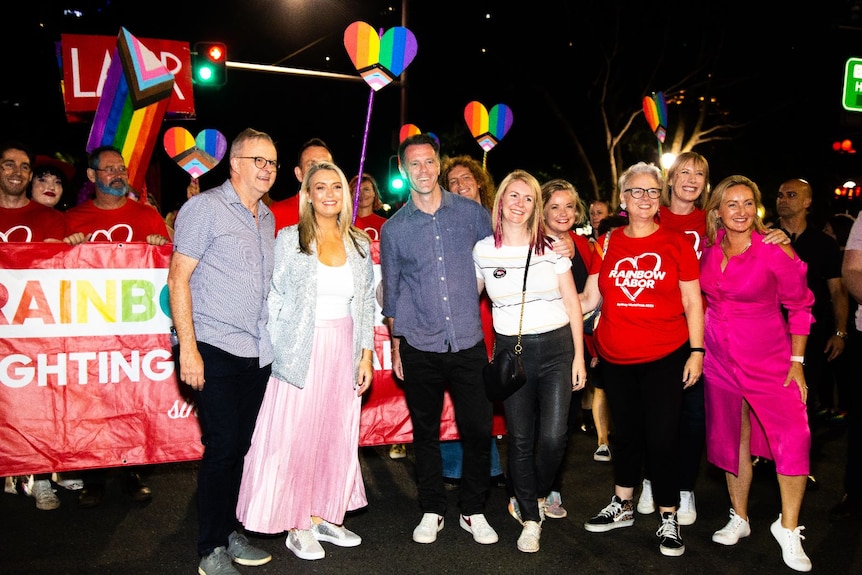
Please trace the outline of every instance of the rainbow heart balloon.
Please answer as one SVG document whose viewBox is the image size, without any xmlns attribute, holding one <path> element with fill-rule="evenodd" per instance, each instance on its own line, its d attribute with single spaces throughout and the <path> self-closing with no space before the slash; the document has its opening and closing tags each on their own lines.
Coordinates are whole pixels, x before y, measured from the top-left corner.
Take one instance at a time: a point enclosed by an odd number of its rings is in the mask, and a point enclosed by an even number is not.
<svg viewBox="0 0 862 575">
<path fill-rule="evenodd" d="M 651 96 L 645 96 L 643 100 L 643 111 L 650 127 L 661 143 L 664 143 L 666 135 L 667 119 L 667 107 L 663 92 L 657 92 Z"/>
<path fill-rule="evenodd" d="M 225 155 L 227 148 L 227 142 L 225 136 L 216 129 L 203 129 L 195 138 L 186 128 L 174 127 L 167 130 L 163 138 L 164 147 L 169 157 L 193 177 L 197 178 L 214 168 Z"/>
<path fill-rule="evenodd" d="M 416 125 L 412 124 L 403 124 L 399 132 L 399 143 L 404 141 L 407 138 L 414 135 L 420 134 L 421 130 Z"/>
<path fill-rule="evenodd" d="M 464 116 L 471 133 L 484 151 L 488 152 L 502 139 L 512 126 L 513 120 L 513 113 L 507 105 L 497 103 L 489 112 L 484 105 L 477 101 L 472 101 L 465 106 Z"/>
<path fill-rule="evenodd" d="M 422 133 L 418 126 L 411 124 L 403 124 L 399 132 L 399 143 L 404 141 L 408 137 Z M 434 139 L 439 148 L 440 144 L 439 137 L 435 134 L 431 132 L 427 132 L 427 135 Z"/>
<path fill-rule="evenodd" d="M 415 57 L 418 46 L 414 34 L 405 27 L 393 27 L 381 35 L 371 26 L 364 22 L 358 21 L 349 25 L 344 34 L 344 45 L 351 60 L 359 73 L 375 92 L 390 83 L 402 73 Z"/>
</svg>

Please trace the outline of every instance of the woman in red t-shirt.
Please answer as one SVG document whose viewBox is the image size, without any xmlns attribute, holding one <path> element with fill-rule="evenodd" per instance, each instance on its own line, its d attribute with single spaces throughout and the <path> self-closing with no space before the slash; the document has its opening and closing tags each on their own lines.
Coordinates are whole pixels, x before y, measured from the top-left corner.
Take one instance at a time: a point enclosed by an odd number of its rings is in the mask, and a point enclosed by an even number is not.
<svg viewBox="0 0 862 575">
<path fill-rule="evenodd" d="M 667 556 L 681 556 L 684 550 L 676 515 L 679 492 L 677 465 L 680 408 L 684 389 L 694 385 L 702 374 L 704 322 L 697 258 L 685 234 L 662 227 L 656 220 L 663 181 L 661 171 L 654 165 L 640 162 L 627 169 L 619 179 L 620 206 L 627 211 L 629 224 L 611 232 L 603 260 L 594 259 L 582 298 L 583 308 L 590 311 L 602 300 L 602 315 L 594 331 L 594 335 L 615 434 L 613 463 L 616 486 L 611 503 L 585 523 L 585 529 L 592 532 L 603 532 L 634 524 L 632 500 L 635 486 L 640 483 L 644 460 L 648 458 L 655 501 L 661 513 L 661 522 L 658 532 L 661 553 Z"/>
</svg>

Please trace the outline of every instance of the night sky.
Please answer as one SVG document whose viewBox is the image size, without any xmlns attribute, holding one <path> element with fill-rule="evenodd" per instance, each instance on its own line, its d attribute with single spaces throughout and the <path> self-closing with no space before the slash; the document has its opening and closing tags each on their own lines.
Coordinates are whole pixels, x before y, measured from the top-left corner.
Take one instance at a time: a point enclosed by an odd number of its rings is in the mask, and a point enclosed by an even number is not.
<svg viewBox="0 0 862 575">
<path fill-rule="evenodd" d="M 845 178 L 862 178 L 857 157 L 835 154 L 830 147 L 836 139 L 857 138 L 862 149 L 862 115 L 842 111 L 843 67 L 848 56 L 862 57 L 862 24 L 851 0 L 813 3 L 801 12 L 779 2 L 586 2 L 543 0 L 511 4 L 486 0 L 385 2 L 378 0 L 254 0 L 223 2 L 52 0 L 33 7 L 13 8 L 14 31 L 1 35 L 5 72 L 0 87 L 0 123 L 3 137 L 22 139 L 41 153 L 62 152 L 82 159 L 90 125 L 65 122 L 54 44 L 62 33 L 116 35 L 121 25 L 140 38 L 153 37 L 185 41 L 218 40 L 228 44 L 228 60 L 357 74 L 342 43 L 345 27 L 359 19 L 384 30 L 402 24 L 401 6 L 408 5 L 406 25 L 417 37 L 418 54 L 401 78 L 407 82 L 403 110 L 401 85 L 390 85 L 374 94 L 365 165 L 386 189 L 388 158 L 394 152 L 402 120 L 439 135 L 444 154 L 468 153 L 481 160 L 484 153 L 468 131 L 462 113 L 467 103 L 476 99 L 488 108 L 501 102 L 513 109 L 514 126 L 484 158 L 497 183 L 512 169 L 525 168 L 541 179 L 566 177 L 589 197 L 593 191 L 579 146 L 592 167 L 601 196 L 612 189 L 599 99 L 605 90 L 607 122 L 618 131 L 650 92 L 685 90 L 688 103 L 707 93 L 715 100 L 705 126 L 721 121 L 737 127 L 720 133 L 724 138 L 694 148 L 710 160 L 712 185 L 731 173 L 743 173 L 758 182 L 768 199 L 787 177 L 804 177 L 814 184 L 820 209 L 830 211 L 831 190 Z M 292 167 L 299 144 L 314 135 L 328 142 L 348 176 L 358 172 L 371 90 L 366 83 L 230 70 L 227 85 L 219 90 L 195 88 L 196 119 L 167 119 L 164 127 L 183 126 L 194 134 L 205 128 L 217 128 L 230 139 L 248 125 L 269 132 L 277 141 L 283 166 Z M 641 113 L 633 121 L 620 149 L 621 168 L 640 160 L 657 161 L 657 142 Z M 154 153 L 161 166 L 163 207 L 183 196 L 187 177 L 158 144 Z M 668 151 L 679 124 L 693 125 L 692 107 L 669 106 Z M 277 198 L 293 193 L 298 186 L 290 170 L 283 170 L 272 192 Z M 201 178 L 204 188 L 218 184 L 228 174 L 223 165 Z M 80 11 L 82 16 L 63 15 L 63 6 Z M 608 83 L 602 82 L 609 64 Z"/>
</svg>

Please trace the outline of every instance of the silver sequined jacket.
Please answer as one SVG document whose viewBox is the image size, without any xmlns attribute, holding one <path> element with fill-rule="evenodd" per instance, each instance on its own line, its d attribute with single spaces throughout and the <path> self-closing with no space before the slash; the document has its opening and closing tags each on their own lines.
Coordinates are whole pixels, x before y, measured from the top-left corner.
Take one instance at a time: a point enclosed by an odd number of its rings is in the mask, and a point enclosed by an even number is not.
<svg viewBox="0 0 862 575">
<path fill-rule="evenodd" d="M 278 233 L 275 249 L 275 267 L 268 296 L 269 318 L 268 328 L 273 342 L 275 357 L 272 367 L 272 375 L 299 388 L 304 388 L 311 357 L 316 306 L 318 257 L 314 249 L 310 256 L 299 252 L 298 227 L 294 225 L 284 228 Z M 364 241 L 365 258 L 358 254 L 350 238 L 345 238 L 344 242 L 348 261 L 351 267 L 355 294 L 351 302 L 351 313 L 353 320 L 353 348 L 354 378 L 358 377 L 358 368 L 362 349 L 374 349 L 374 314 L 375 310 L 373 265 L 370 246 Z"/>
</svg>

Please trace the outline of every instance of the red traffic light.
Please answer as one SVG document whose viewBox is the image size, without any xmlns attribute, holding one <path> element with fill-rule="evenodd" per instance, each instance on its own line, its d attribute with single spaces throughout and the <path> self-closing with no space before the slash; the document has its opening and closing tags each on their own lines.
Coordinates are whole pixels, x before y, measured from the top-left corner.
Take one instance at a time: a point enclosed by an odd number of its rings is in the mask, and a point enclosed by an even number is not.
<svg viewBox="0 0 862 575">
<path fill-rule="evenodd" d="M 208 48 L 207 54 L 210 60 L 214 62 L 219 62 L 225 58 L 225 50 L 223 45 L 219 44 L 215 44 Z"/>
<path fill-rule="evenodd" d="M 856 152 L 853 146 L 852 140 L 848 139 L 833 142 L 832 148 L 836 152 L 840 153 L 855 154 Z"/>
</svg>

